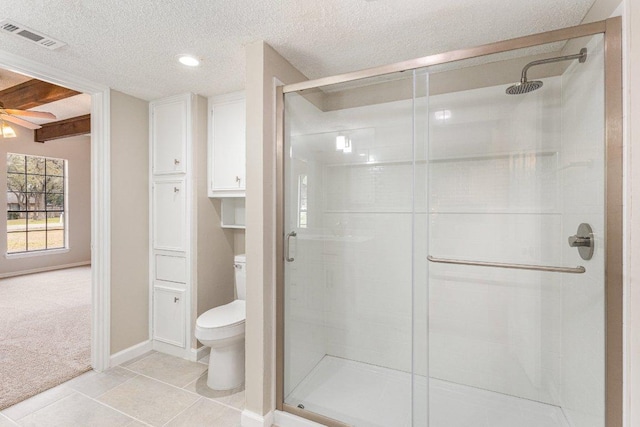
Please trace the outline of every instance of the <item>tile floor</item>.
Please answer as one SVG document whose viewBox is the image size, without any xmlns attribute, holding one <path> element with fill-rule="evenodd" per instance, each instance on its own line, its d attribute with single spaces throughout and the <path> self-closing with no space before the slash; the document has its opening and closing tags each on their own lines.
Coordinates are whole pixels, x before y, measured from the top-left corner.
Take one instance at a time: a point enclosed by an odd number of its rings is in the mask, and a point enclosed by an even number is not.
<svg viewBox="0 0 640 427">
<path fill-rule="evenodd" d="M 360 427 L 407 427 L 411 425 L 411 375 L 407 373 L 326 355 L 314 369 L 286 398 L 286 402 L 295 406 L 302 404 L 308 410 Z M 429 379 L 429 427 L 569 427 L 560 407 L 436 379 Z M 426 377 L 415 376 L 415 389 L 414 426 L 426 426 L 427 383 Z"/>
<path fill-rule="evenodd" d="M 240 427 L 240 413 L 244 406 L 244 388 L 226 392 L 216 392 L 206 387 L 207 357 L 197 363 L 155 352 L 151 352 L 141 357 L 102 373 L 89 372 L 0 412 L 0 427 L 31 426 L 63 427 L 78 426 L 97 427 L 106 426 L 189 426 Z"/>
</svg>

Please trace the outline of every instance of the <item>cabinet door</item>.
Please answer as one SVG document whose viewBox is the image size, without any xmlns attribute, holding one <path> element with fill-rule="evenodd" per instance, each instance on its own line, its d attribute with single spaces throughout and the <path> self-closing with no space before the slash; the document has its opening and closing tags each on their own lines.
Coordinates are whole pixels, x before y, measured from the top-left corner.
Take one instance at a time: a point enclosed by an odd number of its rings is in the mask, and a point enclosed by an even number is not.
<svg viewBox="0 0 640 427">
<path fill-rule="evenodd" d="M 154 308 L 153 335 L 154 339 L 181 347 L 185 347 L 185 291 L 161 287 L 154 287 Z"/>
<path fill-rule="evenodd" d="M 212 154 L 212 191 L 227 190 L 245 190 L 245 101 L 242 99 L 234 101 L 216 104 L 212 105 L 212 133 Z"/>
<path fill-rule="evenodd" d="M 153 241 L 154 249 L 158 249 L 176 251 L 185 251 L 187 239 L 187 224 L 185 184 L 184 179 L 177 179 L 173 180 L 158 180 L 153 183 Z"/>
<path fill-rule="evenodd" d="M 186 150 L 188 126 L 188 99 L 184 98 L 169 102 L 157 104 L 152 104 L 152 124 L 151 147 L 153 155 L 153 174 L 157 175 L 179 173 L 185 173 L 186 169 Z"/>
</svg>

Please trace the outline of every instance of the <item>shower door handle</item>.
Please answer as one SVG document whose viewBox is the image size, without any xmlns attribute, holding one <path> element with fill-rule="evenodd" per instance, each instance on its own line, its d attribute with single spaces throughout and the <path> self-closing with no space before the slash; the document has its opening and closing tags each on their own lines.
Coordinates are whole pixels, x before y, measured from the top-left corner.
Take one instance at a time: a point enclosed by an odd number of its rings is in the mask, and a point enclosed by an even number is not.
<svg viewBox="0 0 640 427">
<path fill-rule="evenodd" d="M 296 231 L 291 231 L 291 232 L 287 234 L 285 240 L 286 244 L 285 253 L 285 258 L 287 262 L 292 262 L 296 259 L 290 256 L 290 238 L 292 237 L 296 237 L 297 235 Z"/>
</svg>

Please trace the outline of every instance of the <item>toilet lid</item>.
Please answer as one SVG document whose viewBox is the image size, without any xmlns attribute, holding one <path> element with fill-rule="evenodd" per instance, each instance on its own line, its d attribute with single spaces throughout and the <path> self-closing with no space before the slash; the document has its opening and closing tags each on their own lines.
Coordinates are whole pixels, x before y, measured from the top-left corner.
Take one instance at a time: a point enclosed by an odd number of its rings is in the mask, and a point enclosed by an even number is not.
<svg viewBox="0 0 640 427">
<path fill-rule="evenodd" d="M 245 309 L 245 300 L 236 300 L 228 304 L 211 309 L 198 317 L 196 325 L 201 328 L 219 328 L 234 325 L 245 321 L 246 312 Z"/>
</svg>

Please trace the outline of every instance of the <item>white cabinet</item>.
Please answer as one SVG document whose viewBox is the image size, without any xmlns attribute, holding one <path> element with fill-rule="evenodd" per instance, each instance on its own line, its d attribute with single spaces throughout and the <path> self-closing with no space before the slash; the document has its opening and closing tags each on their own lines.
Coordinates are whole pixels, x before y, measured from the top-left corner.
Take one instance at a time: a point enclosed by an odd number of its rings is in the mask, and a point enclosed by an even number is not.
<svg viewBox="0 0 640 427">
<path fill-rule="evenodd" d="M 186 203 L 186 188 L 184 178 L 180 177 L 172 179 L 154 179 L 152 186 L 153 245 L 155 249 L 185 252 L 186 248 L 187 206 Z"/>
<path fill-rule="evenodd" d="M 153 302 L 154 306 L 153 339 L 159 341 L 181 347 L 185 347 L 185 291 L 161 286 L 155 286 L 153 290 L 154 294 Z"/>
<path fill-rule="evenodd" d="M 209 141 L 208 145 L 209 153 L 209 197 L 245 197 L 246 162 L 245 158 L 246 136 L 245 130 L 246 126 L 244 93 L 239 92 L 222 96 L 209 98 Z"/>
<path fill-rule="evenodd" d="M 154 175 L 185 173 L 186 169 L 186 148 L 189 135 L 188 122 L 187 118 L 189 114 L 189 100 L 183 97 L 177 99 L 173 98 L 167 100 L 154 102 L 151 113 L 151 138 L 153 142 L 153 155 L 152 167 Z"/>
<path fill-rule="evenodd" d="M 180 357 L 191 358 L 195 354 L 191 347 L 193 305 L 191 301 L 195 284 L 197 255 L 193 252 L 197 244 L 197 204 L 197 181 L 196 160 L 205 156 L 207 108 L 206 100 L 193 94 L 186 94 L 150 102 L 150 240 L 149 269 L 150 289 L 152 297 L 152 325 L 153 349 Z"/>
</svg>

